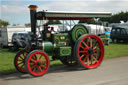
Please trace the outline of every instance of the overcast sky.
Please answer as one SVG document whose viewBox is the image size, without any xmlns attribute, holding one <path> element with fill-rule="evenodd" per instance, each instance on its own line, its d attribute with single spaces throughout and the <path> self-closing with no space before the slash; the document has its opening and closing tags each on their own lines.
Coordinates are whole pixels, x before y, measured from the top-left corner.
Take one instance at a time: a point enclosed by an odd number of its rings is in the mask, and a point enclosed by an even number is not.
<svg viewBox="0 0 128 85">
<path fill-rule="evenodd" d="M 9 21 L 10 24 L 21 24 L 23 25 L 24 23 L 28 23 L 30 22 L 29 9 L 27 7 L 31 4 L 36 5 L 38 6 L 38 10 L 42 10 L 57 11 L 71 11 L 94 12 L 109 12 L 116 13 L 122 11 L 128 11 L 128 0 L 0 0 L 0 19 L 7 21 Z"/>
</svg>

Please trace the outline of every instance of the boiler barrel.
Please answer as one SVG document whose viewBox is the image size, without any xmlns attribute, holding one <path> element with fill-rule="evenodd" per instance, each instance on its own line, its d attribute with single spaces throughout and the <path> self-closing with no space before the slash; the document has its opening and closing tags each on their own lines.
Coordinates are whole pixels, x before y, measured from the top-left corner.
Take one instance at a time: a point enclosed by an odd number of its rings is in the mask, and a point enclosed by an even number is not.
<svg viewBox="0 0 128 85">
<path fill-rule="evenodd" d="M 42 43 L 43 47 L 43 51 L 48 52 L 49 52 L 53 51 L 54 47 L 55 46 L 51 43 L 53 42 L 51 42 L 46 41 Z"/>
</svg>

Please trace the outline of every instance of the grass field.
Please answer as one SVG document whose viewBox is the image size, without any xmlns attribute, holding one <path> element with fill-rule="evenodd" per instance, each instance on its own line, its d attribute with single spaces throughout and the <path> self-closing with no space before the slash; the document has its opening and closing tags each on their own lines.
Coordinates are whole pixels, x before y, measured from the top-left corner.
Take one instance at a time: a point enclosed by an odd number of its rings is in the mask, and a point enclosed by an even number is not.
<svg viewBox="0 0 128 85">
<path fill-rule="evenodd" d="M 13 63 L 15 54 L 17 53 L 15 52 L 9 52 L 8 49 L 2 49 L 4 50 L 0 50 L 0 74 L 8 74 L 12 73 L 17 72 L 15 68 Z M 109 46 L 105 46 L 105 58 L 103 59 L 107 59 L 119 57 L 128 56 L 128 44 L 110 44 Z M 56 61 L 51 62 L 51 66 L 64 65 L 58 60 Z"/>
<path fill-rule="evenodd" d="M 128 56 L 128 44 L 110 44 L 109 46 L 105 46 L 105 57 L 103 58 L 107 59 L 121 57 Z"/>
</svg>

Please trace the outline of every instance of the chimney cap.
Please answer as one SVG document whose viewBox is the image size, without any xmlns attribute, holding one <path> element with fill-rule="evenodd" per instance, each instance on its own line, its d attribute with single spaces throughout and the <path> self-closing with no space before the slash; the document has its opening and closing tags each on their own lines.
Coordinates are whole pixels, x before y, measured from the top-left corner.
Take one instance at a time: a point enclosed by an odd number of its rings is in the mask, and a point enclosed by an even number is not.
<svg viewBox="0 0 128 85">
<path fill-rule="evenodd" d="M 31 9 L 29 10 L 36 10 L 38 7 L 35 5 L 31 5 L 27 7 Z"/>
</svg>

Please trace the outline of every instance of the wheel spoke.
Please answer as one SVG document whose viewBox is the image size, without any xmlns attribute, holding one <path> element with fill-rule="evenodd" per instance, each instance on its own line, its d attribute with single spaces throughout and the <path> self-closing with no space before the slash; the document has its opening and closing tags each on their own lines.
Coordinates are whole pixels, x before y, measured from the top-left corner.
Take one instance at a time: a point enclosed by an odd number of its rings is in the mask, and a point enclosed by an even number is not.
<svg viewBox="0 0 128 85">
<path fill-rule="evenodd" d="M 19 65 L 23 63 L 23 61 L 19 63 L 17 64 Z"/>
<path fill-rule="evenodd" d="M 79 46 L 83 49 L 86 49 L 82 46 Z"/>
<path fill-rule="evenodd" d="M 92 54 L 91 56 L 91 66 L 92 64 L 92 60 L 93 62 Z"/>
<path fill-rule="evenodd" d="M 40 61 L 42 62 L 47 59 L 44 58 Z"/>
<path fill-rule="evenodd" d="M 96 41 L 92 44 L 92 48 L 97 42 L 97 40 L 95 40 Z"/>
<path fill-rule="evenodd" d="M 85 51 L 80 51 L 80 53 L 87 53 L 87 51 L 83 50 Z"/>
<path fill-rule="evenodd" d="M 37 71 L 38 72 L 40 72 L 39 69 L 40 71 L 39 67 L 39 65 Z"/>
<path fill-rule="evenodd" d="M 80 55 L 81 60 L 84 56 L 84 53 L 81 57 Z"/>
<path fill-rule="evenodd" d="M 39 56 L 37 56 L 37 60 L 39 60 Z"/>
<path fill-rule="evenodd" d="M 17 61 L 24 61 L 19 59 L 18 59 Z"/>
<path fill-rule="evenodd" d="M 82 43 L 88 48 L 89 48 L 87 44 L 83 41 Z"/>
<path fill-rule="evenodd" d="M 37 60 L 37 56 L 35 54 L 33 57 L 34 60 Z"/>
<path fill-rule="evenodd" d="M 31 60 L 29 61 L 35 62 L 35 60 L 31 58 Z"/>
<path fill-rule="evenodd" d="M 96 49 L 92 51 L 96 52 L 101 52 L 101 50 L 99 49 Z"/>
<path fill-rule="evenodd" d="M 92 39 L 90 37 L 90 46 L 92 49 Z"/>
<path fill-rule="evenodd" d="M 92 54 L 92 56 L 95 61 L 96 63 L 97 61 L 97 60 Z"/>
<path fill-rule="evenodd" d="M 36 63 L 32 62 L 31 61 L 30 65 L 34 65 Z"/>
<path fill-rule="evenodd" d="M 93 49 L 93 50 L 97 49 L 98 45 L 98 43 Z"/>
<path fill-rule="evenodd" d="M 39 67 L 40 71 L 42 71 L 41 67 Z"/>
<path fill-rule="evenodd" d="M 87 57 L 87 64 L 89 67 L 89 57 Z"/>
<path fill-rule="evenodd" d="M 42 64 L 45 64 L 47 62 L 42 62 Z"/>
<path fill-rule="evenodd" d="M 23 65 L 19 68 L 23 68 L 24 64 Z"/>
<path fill-rule="evenodd" d="M 43 67 L 45 69 L 47 67 L 43 65 L 40 66 Z"/>
<path fill-rule="evenodd" d="M 41 55 L 38 60 L 40 60 L 42 56 L 43 55 Z"/>
<path fill-rule="evenodd" d="M 40 66 L 39 66 L 37 70 L 37 72 L 41 72 L 42 70 Z"/>
<path fill-rule="evenodd" d="M 90 55 L 86 55 L 86 56 L 83 61 L 84 63 L 86 61 L 89 56 Z"/>
<path fill-rule="evenodd" d="M 33 65 L 31 68 L 32 72 L 36 67 L 36 65 Z"/>
<path fill-rule="evenodd" d="M 20 55 L 19 57 L 23 60 L 23 59 Z"/>
<path fill-rule="evenodd" d="M 24 59 L 26 57 L 23 52 Z"/>
<path fill-rule="evenodd" d="M 99 55 L 95 53 L 92 55 L 94 55 L 98 57 Z"/>
</svg>

